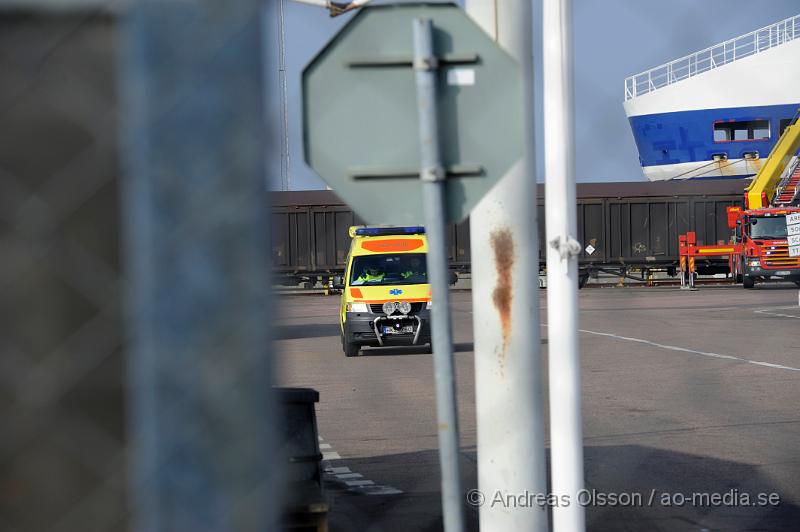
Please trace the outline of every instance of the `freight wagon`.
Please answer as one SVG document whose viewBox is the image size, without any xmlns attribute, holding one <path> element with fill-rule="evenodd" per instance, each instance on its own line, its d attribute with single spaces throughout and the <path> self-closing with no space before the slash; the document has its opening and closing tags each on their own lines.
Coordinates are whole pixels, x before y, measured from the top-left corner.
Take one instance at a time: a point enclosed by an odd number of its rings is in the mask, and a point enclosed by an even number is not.
<svg viewBox="0 0 800 532">
<path fill-rule="evenodd" d="M 581 277 L 583 281 L 601 272 L 630 277 L 632 271 L 637 271 L 641 280 L 649 271 L 664 270 L 674 275 L 679 261 L 678 236 L 692 230 L 697 233 L 698 243 L 709 244 L 728 243 L 732 235 L 726 223 L 726 206 L 742 205 L 743 180 L 682 181 L 579 184 L 577 188 L 578 202 L 578 239 L 584 247 L 580 257 Z M 347 228 L 364 222 L 331 191 L 268 192 L 272 208 L 271 245 L 273 267 L 281 284 L 324 279 L 343 272 L 350 243 Z M 448 227 L 448 250 L 451 269 L 460 272 L 470 272 L 469 221 Z M 727 259 L 706 259 L 696 265 L 700 274 L 728 272 Z M 544 241 L 543 185 L 537 193 L 540 243 Z M 540 246 L 540 269 L 545 267 L 544 248 Z"/>
</svg>

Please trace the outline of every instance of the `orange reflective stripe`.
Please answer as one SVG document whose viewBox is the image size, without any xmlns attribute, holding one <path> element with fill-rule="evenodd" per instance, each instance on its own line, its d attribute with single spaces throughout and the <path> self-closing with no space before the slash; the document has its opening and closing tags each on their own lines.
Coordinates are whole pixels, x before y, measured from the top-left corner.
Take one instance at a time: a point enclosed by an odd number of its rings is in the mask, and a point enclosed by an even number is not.
<svg viewBox="0 0 800 532">
<path fill-rule="evenodd" d="M 415 250 L 423 246 L 423 239 L 416 239 L 406 238 L 404 239 L 369 240 L 361 242 L 361 247 L 369 251 L 378 252 L 403 252 Z"/>
<path fill-rule="evenodd" d="M 700 248 L 696 251 L 700 254 L 715 254 L 732 253 L 735 249 L 732 247 L 722 247 L 716 248 L 707 247 L 703 248 Z"/>
</svg>

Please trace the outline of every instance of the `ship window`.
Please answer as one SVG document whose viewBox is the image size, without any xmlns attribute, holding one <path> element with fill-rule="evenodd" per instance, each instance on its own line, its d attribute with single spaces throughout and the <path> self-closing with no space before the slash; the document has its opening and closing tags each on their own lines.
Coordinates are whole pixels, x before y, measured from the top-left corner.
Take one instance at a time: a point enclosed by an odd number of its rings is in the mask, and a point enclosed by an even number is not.
<svg viewBox="0 0 800 532">
<path fill-rule="evenodd" d="M 770 138 L 770 128 L 768 120 L 752 120 L 748 121 L 737 121 L 715 122 L 714 127 L 714 142 L 720 142 L 765 140 Z"/>
<path fill-rule="evenodd" d="M 786 118 L 788 119 L 781 119 L 779 123 L 779 135 L 782 135 L 787 127 L 792 123 L 793 119 Z"/>
</svg>

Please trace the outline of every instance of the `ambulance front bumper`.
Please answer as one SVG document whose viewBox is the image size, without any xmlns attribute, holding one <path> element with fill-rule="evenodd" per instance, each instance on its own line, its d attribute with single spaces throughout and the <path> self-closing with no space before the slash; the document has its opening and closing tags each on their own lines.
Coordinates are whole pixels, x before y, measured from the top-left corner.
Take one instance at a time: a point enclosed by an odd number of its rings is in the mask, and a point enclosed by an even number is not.
<svg viewBox="0 0 800 532">
<path fill-rule="evenodd" d="M 347 313 L 345 330 L 349 341 L 378 345 L 379 346 L 400 344 L 407 345 L 422 345 L 431 341 L 431 335 L 429 311 L 425 310 L 419 313 L 406 315 L 394 314 L 390 316 L 359 313 Z"/>
</svg>

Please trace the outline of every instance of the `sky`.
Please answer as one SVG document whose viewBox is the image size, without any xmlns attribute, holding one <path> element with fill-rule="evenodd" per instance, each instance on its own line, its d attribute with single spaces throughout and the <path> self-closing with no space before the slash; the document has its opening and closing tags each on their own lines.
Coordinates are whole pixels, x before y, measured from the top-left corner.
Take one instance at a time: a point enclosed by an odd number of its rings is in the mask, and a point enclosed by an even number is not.
<svg viewBox="0 0 800 532">
<path fill-rule="evenodd" d="M 573 35 L 575 102 L 576 173 L 578 182 L 645 181 L 638 160 L 638 155 L 622 104 L 624 78 L 685 55 L 800 13 L 798 0 L 614 0 L 573 0 Z M 331 19 L 325 9 L 284 0 L 284 37 L 287 86 L 290 190 L 325 189 L 325 183 L 303 162 L 300 114 L 301 102 L 300 79 L 302 70 L 313 57 L 349 19 L 349 14 Z M 541 5 L 544 0 L 533 0 L 535 102 L 537 179 L 543 181 L 543 137 L 541 103 Z M 273 120 L 280 117 L 281 90 L 272 90 L 269 103 Z M 278 41 L 270 46 L 269 68 L 277 71 Z M 281 176 L 280 160 L 272 156 L 269 171 L 271 176 Z M 280 189 L 280 177 L 275 177 L 271 188 Z M 277 11 L 266 23 L 278 24 Z"/>
</svg>

